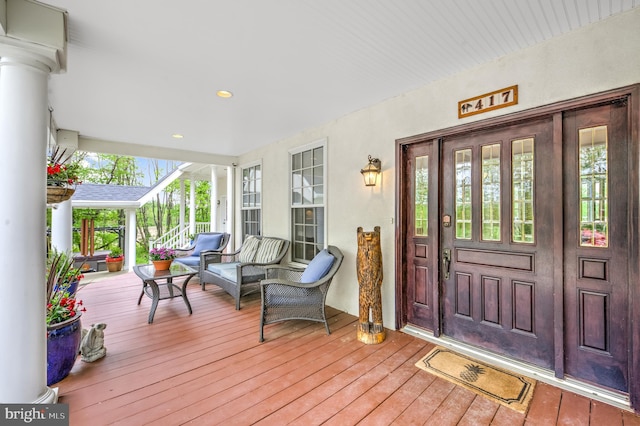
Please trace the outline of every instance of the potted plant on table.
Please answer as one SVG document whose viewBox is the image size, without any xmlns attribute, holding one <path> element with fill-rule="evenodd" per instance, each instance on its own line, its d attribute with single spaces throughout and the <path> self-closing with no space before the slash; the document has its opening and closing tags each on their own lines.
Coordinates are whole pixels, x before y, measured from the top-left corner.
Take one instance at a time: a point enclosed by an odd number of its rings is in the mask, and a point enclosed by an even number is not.
<svg viewBox="0 0 640 426">
<path fill-rule="evenodd" d="M 107 255 L 105 260 L 106 262 L 107 268 L 109 272 L 114 272 L 121 271 L 123 267 L 124 256 L 121 249 L 118 247 L 112 249 L 110 253 Z"/>
<path fill-rule="evenodd" d="M 80 345 L 82 331 L 80 318 L 85 309 L 82 301 L 76 298 L 77 287 L 79 282 L 83 277 L 81 271 L 73 266 L 73 258 L 68 254 L 53 250 L 47 258 L 46 273 L 46 314 L 47 336 L 47 386 L 56 383 L 68 375 L 72 368 L 77 357 Z"/>
<path fill-rule="evenodd" d="M 177 257 L 177 253 L 174 249 L 170 248 L 162 247 L 157 247 L 150 250 L 149 254 L 149 258 L 152 263 L 157 271 L 165 270 L 169 269 L 172 262 Z"/>
</svg>

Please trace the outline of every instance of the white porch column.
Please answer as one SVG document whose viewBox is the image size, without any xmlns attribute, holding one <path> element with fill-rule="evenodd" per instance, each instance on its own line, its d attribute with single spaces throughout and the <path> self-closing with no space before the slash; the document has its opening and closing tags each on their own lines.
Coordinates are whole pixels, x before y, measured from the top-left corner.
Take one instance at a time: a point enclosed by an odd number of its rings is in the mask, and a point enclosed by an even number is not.
<svg viewBox="0 0 640 426">
<path fill-rule="evenodd" d="M 191 176 L 190 183 L 190 188 L 189 211 L 189 234 L 196 234 L 196 213 L 195 186 L 196 188 L 195 180 Z"/>
<path fill-rule="evenodd" d="M 185 227 L 186 205 L 185 197 L 186 198 L 184 178 L 180 178 L 180 194 L 179 217 L 179 229 L 181 233 L 180 242 L 180 247 L 183 247 L 187 242 L 183 236 L 182 231 Z"/>
<path fill-rule="evenodd" d="M 45 244 L 47 108 L 47 81 L 50 68 L 38 62 L 25 59 L 16 60 L 3 56 L 0 60 L 0 143 L 4 151 L 0 158 L 0 181 L 13 183 L 4 187 L 3 194 L 6 201 L 0 204 L 0 270 L 15 271 L 16 264 L 20 264 L 20 278 L 0 280 L 0 356 L 0 403 L 16 403 L 53 402 L 58 399 L 56 392 L 46 386 L 46 375 L 45 270 L 46 248 Z"/>
<path fill-rule="evenodd" d="M 124 269 L 125 269 L 131 272 L 136 263 L 136 239 L 137 235 L 136 218 L 136 209 L 127 209 L 125 212 L 125 230 L 126 240 Z"/>
<path fill-rule="evenodd" d="M 0 180 L 14 184 L 5 186 L 3 194 L 8 201 L 0 204 L 0 270 L 13 271 L 17 263 L 21 264 L 19 284 L 15 279 L 0 280 L 0 386 L 0 403 L 57 403 L 57 391 L 46 386 L 46 368 L 45 279 L 46 241 L 45 237 L 46 197 L 46 153 L 48 117 L 47 85 L 49 73 L 64 70 L 66 66 L 66 18 L 63 10 L 27 0 L 12 0 L 0 8 L 0 144 L 4 151 L 0 158 Z"/>
<path fill-rule="evenodd" d="M 186 200 L 185 202 L 186 196 L 184 179 L 180 178 L 180 204 L 179 217 L 180 229 L 184 229 L 186 213 Z"/>
<path fill-rule="evenodd" d="M 1 280 L 0 285 L 0 387 L 0 403 L 57 403 L 57 391 L 46 386 L 46 368 L 45 281 L 46 153 L 48 116 L 47 86 L 49 73 L 64 70 L 66 66 L 66 18 L 63 10 L 28 0 L 12 0 L 0 8 L 0 143 L 3 149 L 0 159 L 0 180 L 14 183 L 5 187 L 3 194 L 6 200 L 0 207 L 0 270 L 13 271 L 17 263 L 21 265 L 19 283 L 11 279 Z"/>
<path fill-rule="evenodd" d="M 231 251 L 235 250 L 235 242 L 236 238 L 234 237 L 235 233 L 235 219 L 234 215 L 235 205 L 235 192 L 234 177 L 235 165 L 227 167 L 227 217 L 226 232 L 230 233 L 232 237 L 229 242 L 230 249 Z"/>
<path fill-rule="evenodd" d="M 51 222 L 51 239 L 52 247 L 56 248 L 59 252 L 66 252 L 70 253 L 72 249 L 72 230 L 73 222 L 71 201 L 67 200 L 52 207 Z"/>
<path fill-rule="evenodd" d="M 217 231 L 218 216 L 217 212 L 218 198 L 218 179 L 216 175 L 216 166 L 211 166 L 211 182 L 210 205 L 210 231 L 214 232 Z"/>
</svg>

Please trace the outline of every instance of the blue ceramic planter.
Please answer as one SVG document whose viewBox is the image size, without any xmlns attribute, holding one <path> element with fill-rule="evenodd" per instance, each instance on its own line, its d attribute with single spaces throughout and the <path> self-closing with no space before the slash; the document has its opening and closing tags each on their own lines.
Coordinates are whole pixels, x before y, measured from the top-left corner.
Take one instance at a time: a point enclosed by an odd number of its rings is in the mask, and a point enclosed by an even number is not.
<svg viewBox="0 0 640 426">
<path fill-rule="evenodd" d="M 70 282 L 68 287 L 66 290 L 70 293 L 68 294 L 73 295 L 76 293 L 79 282 L 77 279 L 76 281 Z M 54 293 L 56 290 L 57 292 L 59 288 L 58 284 L 55 284 L 54 287 Z"/>
<path fill-rule="evenodd" d="M 81 326 L 80 315 L 63 322 L 47 327 L 47 386 L 57 383 L 68 375 L 74 364 L 78 355 L 81 339 L 82 330 Z"/>
</svg>

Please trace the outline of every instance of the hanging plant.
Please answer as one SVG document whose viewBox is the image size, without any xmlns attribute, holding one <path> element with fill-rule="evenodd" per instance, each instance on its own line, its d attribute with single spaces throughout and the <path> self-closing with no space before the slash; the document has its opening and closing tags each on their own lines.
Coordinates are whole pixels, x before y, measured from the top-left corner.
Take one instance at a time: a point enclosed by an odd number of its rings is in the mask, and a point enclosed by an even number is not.
<svg viewBox="0 0 640 426">
<path fill-rule="evenodd" d="M 77 162 L 69 162 L 73 154 L 66 155 L 66 148 L 61 150 L 57 146 L 51 154 L 47 163 L 47 186 L 70 187 L 83 183 L 79 180 L 78 173 L 80 166 Z"/>
<path fill-rule="evenodd" d="M 75 186 L 82 183 L 79 179 L 78 172 L 80 165 L 76 162 L 68 163 L 72 156 L 66 154 L 66 149 L 61 150 L 57 146 L 49 157 L 47 164 L 47 203 L 51 204 L 69 200 L 75 191 Z"/>
</svg>

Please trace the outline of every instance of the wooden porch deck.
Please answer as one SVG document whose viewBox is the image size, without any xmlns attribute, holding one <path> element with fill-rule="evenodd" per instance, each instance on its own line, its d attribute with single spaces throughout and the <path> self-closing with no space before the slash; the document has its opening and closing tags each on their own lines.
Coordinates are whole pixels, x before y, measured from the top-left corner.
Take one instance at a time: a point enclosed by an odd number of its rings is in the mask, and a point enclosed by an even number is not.
<svg viewBox="0 0 640 426">
<path fill-rule="evenodd" d="M 282 425 L 286 424 L 309 425 L 475 425 L 640 425 L 640 418 L 630 413 L 539 382 L 526 416 L 504 407 L 416 368 L 414 364 L 432 348 L 432 344 L 400 332 L 389 331 L 385 343 L 365 346 L 356 339 L 356 317 L 329 308 L 332 335 L 327 336 L 321 323 L 292 321 L 266 326 L 264 343 L 258 343 L 259 294 L 243 298 L 241 311 L 235 311 L 233 299 L 213 285 L 202 292 L 196 278 L 187 287 L 194 314 L 190 316 L 181 298 L 160 301 L 153 324 L 146 324 L 151 301 L 145 297 L 140 306 L 136 305 L 142 282 L 132 273 L 110 274 L 83 287 L 79 294 L 87 309 L 83 317 L 84 328 L 99 322 L 107 323 L 105 334 L 106 357 L 94 363 L 77 361 L 70 375 L 54 386 L 59 388 L 60 402 L 69 404 L 71 425 L 178 425 L 187 423 L 201 425 Z M 85 282 L 91 282 L 93 274 L 88 274 Z"/>
</svg>

